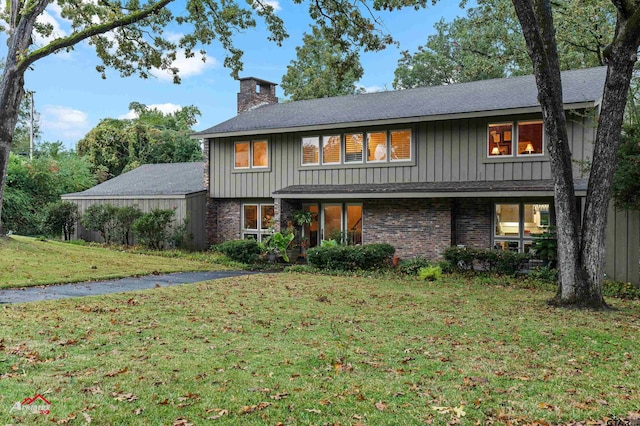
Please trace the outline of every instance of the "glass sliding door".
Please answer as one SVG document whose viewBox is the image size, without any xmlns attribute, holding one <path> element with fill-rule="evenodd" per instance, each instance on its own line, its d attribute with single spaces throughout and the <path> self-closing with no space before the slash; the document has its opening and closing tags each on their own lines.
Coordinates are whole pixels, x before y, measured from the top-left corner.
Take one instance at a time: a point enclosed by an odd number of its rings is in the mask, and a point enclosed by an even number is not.
<svg viewBox="0 0 640 426">
<path fill-rule="evenodd" d="M 343 209 L 342 204 L 322 204 L 321 227 L 321 239 L 326 240 L 332 239 L 343 240 L 341 235 L 343 227 L 342 223 Z"/>
<path fill-rule="evenodd" d="M 346 204 L 346 223 L 347 243 L 351 245 L 358 245 L 362 244 L 362 204 Z"/>
</svg>

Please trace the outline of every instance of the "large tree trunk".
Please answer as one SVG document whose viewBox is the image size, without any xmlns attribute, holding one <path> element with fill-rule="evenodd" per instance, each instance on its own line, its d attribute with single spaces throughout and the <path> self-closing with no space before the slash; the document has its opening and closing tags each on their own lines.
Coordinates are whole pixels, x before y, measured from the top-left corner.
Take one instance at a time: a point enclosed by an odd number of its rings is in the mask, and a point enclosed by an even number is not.
<svg viewBox="0 0 640 426">
<path fill-rule="evenodd" d="M 620 136 L 629 86 L 637 56 L 640 34 L 640 24 L 632 16 L 627 16 L 621 11 L 618 15 L 616 37 L 605 53 L 608 60 L 608 69 L 597 130 L 582 228 L 582 257 L 587 277 L 588 285 L 584 287 L 578 297 L 586 306 L 602 306 L 602 283 L 604 272 L 606 228 L 608 208 L 611 198 L 611 191 L 619 146 Z M 637 13 L 634 9 L 630 13 Z"/>
<path fill-rule="evenodd" d="M 576 200 L 572 173 L 571 154 L 567 136 L 556 42 L 550 0 L 512 0 L 518 16 L 532 61 L 548 140 L 553 178 L 558 234 L 559 279 L 557 297 L 553 300 L 556 304 L 600 309 L 606 307 L 602 293 L 606 221 L 626 100 L 640 35 L 640 14 L 637 0 L 630 5 L 614 2 L 619 11 L 615 39 L 606 53 L 609 66 L 598 124 L 585 210 L 582 220 L 582 230 Z"/>
<path fill-rule="evenodd" d="M 17 71 L 15 61 L 8 56 L 0 84 L 0 192 L 0 218 L 1 216 L 9 157 L 11 147 L 15 128 L 18 118 L 18 113 L 24 90 L 24 77 L 23 72 Z M 5 232 L 4 227 L 0 219 L 0 236 L 4 236 Z"/>
</svg>

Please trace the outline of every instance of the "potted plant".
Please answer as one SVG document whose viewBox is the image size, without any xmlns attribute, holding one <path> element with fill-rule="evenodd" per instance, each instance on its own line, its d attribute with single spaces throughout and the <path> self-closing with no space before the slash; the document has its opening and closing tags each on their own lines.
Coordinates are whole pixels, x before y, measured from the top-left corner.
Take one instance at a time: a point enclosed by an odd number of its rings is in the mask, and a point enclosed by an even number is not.
<svg viewBox="0 0 640 426">
<path fill-rule="evenodd" d="M 266 238 L 262 245 L 263 249 L 266 254 L 269 261 L 275 261 L 278 255 L 282 257 L 285 262 L 289 262 L 289 258 L 287 254 L 287 250 L 294 238 L 294 233 L 289 233 L 285 235 L 280 232 L 275 232 L 275 233 Z"/>
</svg>

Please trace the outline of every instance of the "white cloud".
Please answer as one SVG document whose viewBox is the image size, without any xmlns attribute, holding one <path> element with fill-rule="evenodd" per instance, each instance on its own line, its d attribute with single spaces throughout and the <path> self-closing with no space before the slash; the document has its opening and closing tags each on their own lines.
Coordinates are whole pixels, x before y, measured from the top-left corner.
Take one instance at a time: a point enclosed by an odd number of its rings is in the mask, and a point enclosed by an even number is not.
<svg viewBox="0 0 640 426">
<path fill-rule="evenodd" d="M 162 104 L 155 104 L 147 105 L 147 108 L 152 109 L 156 109 L 160 111 L 165 114 L 169 114 L 173 113 L 182 109 L 183 106 L 170 103 L 164 103 Z M 118 116 L 118 119 L 133 119 L 138 117 L 137 113 L 130 109 L 129 112 L 125 114 Z"/>
<path fill-rule="evenodd" d="M 57 135 L 52 139 L 71 140 L 77 140 L 82 138 L 91 128 L 89 122 L 87 113 L 64 106 L 56 105 L 45 105 L 41 113 L 42 121 L 41 126 L 44 131 L 52 135 Z"/>
<path fill-rule="evenodd" d="M 281 10 L 281 8 L 280 4 L 278 0 L 267 0 L 262 2 L 264 3 L 271 6 L 276 12 Z"/>
<path fill-rule="evenodd" d="M 193 76 L 203 74 L 206 70 L 217 66 L 217 61 L 213 57 L 206 55 L 206 61 L 203 61 L 200 54 L 196 53 L 192 58 L 185 58 L 184 50 L 178 50 L 176 59 L 172 64 L 172 66 L 178 68 L 180 77 L 184 79 Z M 169 71 L 155 68 L 150 71 L 157 78 L 164 81 L 173 81 L 173 74 Z"/>
<path fill-rule="evenodd" d="M 43 46 L 58 38 L 66 36 L 67 32 L 62 29 L 61 22 L 69 22 L 61 17 L 61 9 L 56 3 L 52 3 L 37 19 L 38 22 L 42 24 L 49 24 L 53 27 L 53 31 L 51 35 L 44 37 L 34 31 L 34 40 L 36 45 Z"/>
<path fill-rule="evenodd" d="M 382 86 L 372 85 L 374 86 L 363 87 L 365 93 L 373 93 L 386 91 L 388 90 L 386 87 Z"/>
</svg>

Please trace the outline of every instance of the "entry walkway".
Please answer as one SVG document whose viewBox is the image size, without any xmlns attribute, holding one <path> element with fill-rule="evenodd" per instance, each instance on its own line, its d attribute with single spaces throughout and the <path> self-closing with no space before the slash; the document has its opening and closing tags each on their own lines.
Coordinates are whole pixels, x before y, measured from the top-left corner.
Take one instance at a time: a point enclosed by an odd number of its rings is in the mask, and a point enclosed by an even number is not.
<svg viewBox="0 0 640 426">
<path fill-rule="evenodd" d="M 0 290 L 0 304 L 30 302 L 106 294 L 140 290 L 184 284 L 252 274 L 256 272 L 231 270 L 223 271 L 185 272 L 158 275 L 151 275 L 113 280 L 54 285 L 29 287 L 17 289 L 10 289 Z"/>
</svg>

